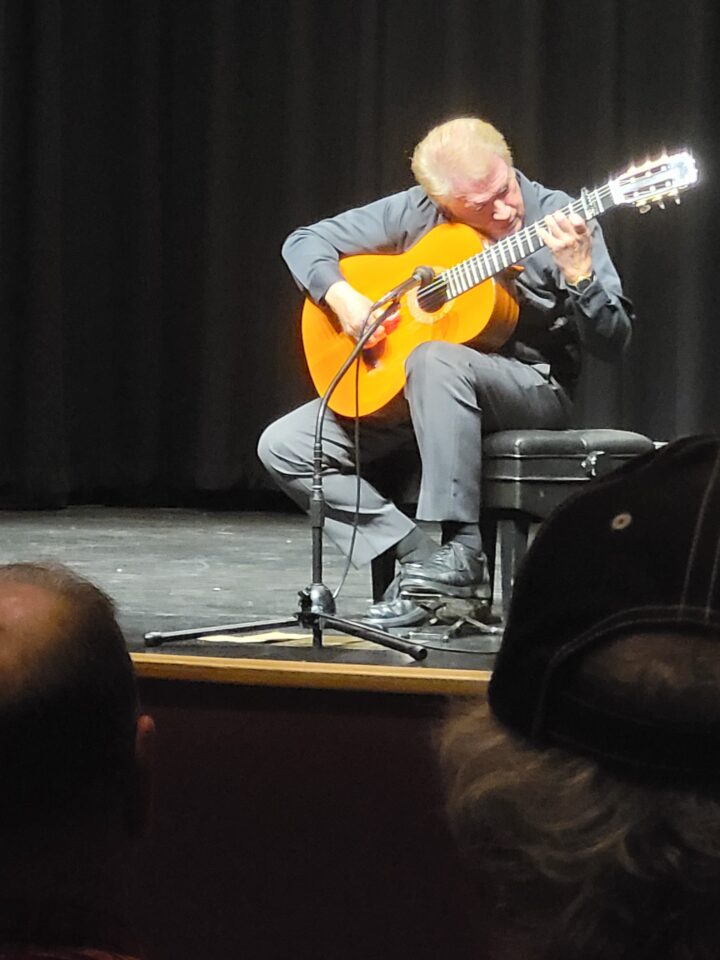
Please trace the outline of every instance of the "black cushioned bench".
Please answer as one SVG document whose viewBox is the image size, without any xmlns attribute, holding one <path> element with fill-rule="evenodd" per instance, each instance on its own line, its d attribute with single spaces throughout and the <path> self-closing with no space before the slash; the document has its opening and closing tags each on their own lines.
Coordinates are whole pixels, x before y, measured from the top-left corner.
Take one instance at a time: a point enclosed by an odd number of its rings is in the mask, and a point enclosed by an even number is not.
<svg viewBox="0 0 720 960">
<path fill-rule="evenodd" d="M 646 436 L 630 431 L 607 429 L 573 429 L 564 431 L 544 430 L 524 430 L 502 431 L 488 435 L 483 442 L 482 514 L 480 519 L 483 539 L 493 577 L 497 543 L 500 542 L 503 609 L 507 611 L 517 570 L 527 549 L 531 525 L 543 521 L 563 501 L 595 477 L 611 471 L 635 456 L 654 449 L 654 443 Z M 378 600 L 392 578 L 395 565 L 391 550 L 372 561 L 373 595 Z M 406 494 L 402 502 L 410 501 Z"/>
</svg>

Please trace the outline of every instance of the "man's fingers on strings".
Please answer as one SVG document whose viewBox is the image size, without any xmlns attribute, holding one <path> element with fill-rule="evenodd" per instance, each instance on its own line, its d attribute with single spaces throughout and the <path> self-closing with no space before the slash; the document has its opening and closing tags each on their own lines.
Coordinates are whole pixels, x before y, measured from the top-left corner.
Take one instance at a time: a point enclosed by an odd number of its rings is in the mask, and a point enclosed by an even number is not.
<svg viewBox="0 0 720 960">
<path fill-rule="evenodd" d="M 551 233 L 559 240 L 565 239 L 570 236 L 574 238 L 577 232 L 577 227 L 576 220 L 584 228 L 584 221 L 575 214 L 568 216 L 561 211 L 558 211 L 553 214 L 546 216 L 545 221 Z"/>
<path fill-rule="evenodd" d="M 586 221 L 580 216 L 577 213 L 571 212 L 567 219 L 577 234 L 584 234 L 589 232 L 587 226 Z"/>
<path fill-rule="evenodd" d="M 540 226 L 538 221 L 537 230 L 538 234 L 548 248 L 554 250 L 561 246 L 567 235 L 559 226 L 552 215 L 549 215 L 544 218 L 544 226 Z"/>
<path fill-rule="evenodd" d="M 545 244 L 554 252 L 574 248 L 588 240 L 589 232 L 584 221 L 576 215 L 572 215 L 572 220 L 563 214 L 556 214 L 545 217 L 545 228 L 538 227 L 538 233 Z"/>
</svg>

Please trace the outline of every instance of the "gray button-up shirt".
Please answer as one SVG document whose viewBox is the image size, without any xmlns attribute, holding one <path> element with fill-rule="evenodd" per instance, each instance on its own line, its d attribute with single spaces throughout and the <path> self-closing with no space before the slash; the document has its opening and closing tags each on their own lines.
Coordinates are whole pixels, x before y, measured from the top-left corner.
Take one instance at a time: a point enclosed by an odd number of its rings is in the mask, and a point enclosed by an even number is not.
<svg viewBox="0 0 720 960">
<path fill-rule="evenodd" d="M 509 271 L 497 278 L 512 289 L 520 304 L 520 316 L 514 335 L 498 352 L 532 364 L 549 364 L 554 377 L 570 391 L 579 373 L 581 347 L 605 360 L 617 358 L 629 341 L 633 314 L 631 303 L 623 295 L 620 279 L 610 257 L 599 224 L 594 219 L 588 223 L 592 239 L 592 256 L 595 279 L 581 294 L 569 289 L 550 251 L 545 246 L 522 260 L 523 272 Z M 283 246 L 283 256 L 298 285 L 316 302 L 321 302 L 329 286 L 343 278 L 338 261 L 344 256 L 366 253 L 397 253 L 406 251 L 435 226 L 449 219 L 418 185 L 407 190 L 293 231 Z M 563 191 L 551 190 L 515 171 L 525 204 L 525 224 L 529 224 L 569 204 L 573 199 Z"/>
</svg>

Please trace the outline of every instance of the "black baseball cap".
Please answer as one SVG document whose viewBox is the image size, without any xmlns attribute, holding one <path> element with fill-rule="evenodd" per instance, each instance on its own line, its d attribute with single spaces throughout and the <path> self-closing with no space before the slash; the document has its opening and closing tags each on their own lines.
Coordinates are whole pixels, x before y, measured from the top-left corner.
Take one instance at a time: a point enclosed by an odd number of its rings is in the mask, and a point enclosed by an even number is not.
<svg viewBox="0 0 720 960">
<path fill-rule="evenodd" d="M 492 711 L 501 723 L 534 743 L 557 746 L 595 758 L 621 774 L 685 784 L 696 782 L 720 784 L 720 719 L 700 715 L 679 719 L 673 710 L 647 710 L 631 697 L 625 703 L 588 690 L 578 679 L 578 668 L 590 652 L 631 633 L 716 638 L 720 660 L 720 437 L 702 436 L 681 439 L 638 457 L 612 473 L 591 482 L 559 508 L 541 528 L 524 561 L 515 584 L 508 622 L 487 694 Z"/>
</svg>

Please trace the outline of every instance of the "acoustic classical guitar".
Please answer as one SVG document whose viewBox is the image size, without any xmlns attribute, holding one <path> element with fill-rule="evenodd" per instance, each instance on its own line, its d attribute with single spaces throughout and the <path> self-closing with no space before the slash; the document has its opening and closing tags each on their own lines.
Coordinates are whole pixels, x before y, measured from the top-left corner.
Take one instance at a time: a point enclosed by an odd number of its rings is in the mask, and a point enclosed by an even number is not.
<svg viewBox="0 0 720 960">
<path fill-rule="evenodd" d="M 520 309 L 511 295 L 494 277 L 543 246 L 537 228 L 541 221 L 487 246 L 477 231 L 461 223 L 439 224 L 403 254 L 358 254 L 341 259 L 340 267 L 343 277 L 374 302 L 412 275 L 421 264 L 432 268 L 433 278 L 398 299 L 398 308 L 387 337 L 374 347 L 363 350 L 360 357 L 339 382 L 329 402 L 330 408 L 343 416 L 367 415 L 380 409 L 404 387 L 406 359 L 416 346 L 433 338 L 461 344 L 471 341 L 482 350 L 495 351 L 512 335 Z M 624 173 L 593 190 L 582 190 L 580 197 L 562 209 L 565 214 L 576 213 L 586 221 L 622 204 L 635 205 L 642 212 L 671 198 L 679 202 L 678 194 L 698 181 L 696 162 L 687 151 L 629 167 Z M 354 339 L 343 333 L 334 314 L 307 298 L 302 312 L 302 337 L 307 362 L 316 390 L 322 395 L 355 346 Z"/>
</svg>

